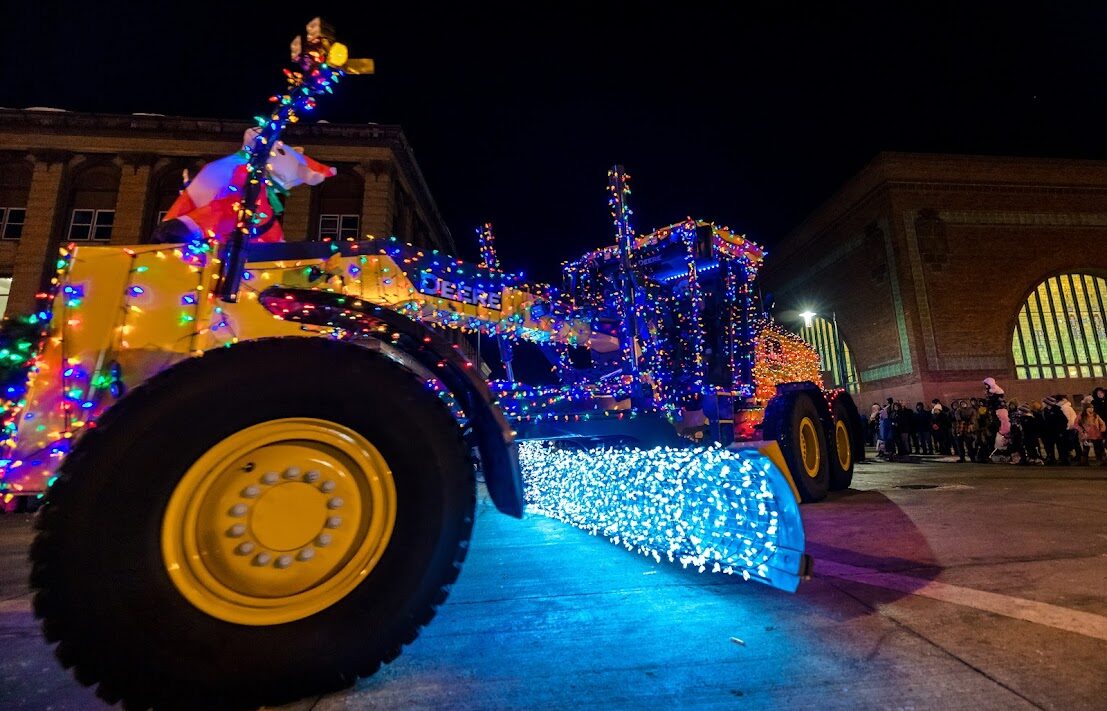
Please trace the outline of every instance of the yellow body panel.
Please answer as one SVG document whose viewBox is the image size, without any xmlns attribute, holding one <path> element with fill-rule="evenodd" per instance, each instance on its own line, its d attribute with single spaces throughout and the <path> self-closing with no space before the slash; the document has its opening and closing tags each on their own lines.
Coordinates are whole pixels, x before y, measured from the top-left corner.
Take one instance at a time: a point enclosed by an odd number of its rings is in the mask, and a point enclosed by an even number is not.
<svg viewBox="0 0 1107 711">
<path fill-rule="evenodd" d="M 587 321 L 556 320 L 544 309 L 542 318 L 532 318 L 532 308 L 543 299 L 534 293 L 506 286 L 499 291 L 498 308 L 425 294 L 412 283 L 402 266 L 373 243 L 362 243 L 371 253 L 248 263 L 236 303 L 222 302 L 212 295 L 218 278 L 218 260 L 208 253 L 190 263 L 188 254 L 176 245 L 101 246 L 89 245 L 70 247 L 58 273 L 50 332 L 28 387 L 25 408 L 20 412 L 13 462 L 6 473 L 6 482 L 17 491 L 43 491 L 68 448 L 58 444 L 75 436 L 114 402 L 110 373 L 121 373 L 118 385 L 132 389 L 175 362 L 242 340 L 279 336 L 320 336 L 325 329 L 282 320 L 261 306 L 257 296 L 272 285 L 342 293 L 428 323 L 493 333 L 506 333 L 541 342 L 586 343 L 591 335 Z M 456 262 L 444 269 L 447 279 L 452 270 L 473 269 Z"/>
</svg>

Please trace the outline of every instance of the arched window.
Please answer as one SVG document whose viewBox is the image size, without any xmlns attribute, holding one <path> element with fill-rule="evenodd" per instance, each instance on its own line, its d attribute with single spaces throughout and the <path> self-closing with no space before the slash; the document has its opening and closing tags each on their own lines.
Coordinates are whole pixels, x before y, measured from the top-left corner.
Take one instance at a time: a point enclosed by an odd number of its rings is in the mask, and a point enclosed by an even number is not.
<svg viewBox="0 0 1107 711">
<path fill-rule="evenodd" d="M 160 171 L 154 181 L 152 199 L 153 223 L 151 229 L 163 220 L 169 209 L 179 196 L 184 185 L 183 165 L 171 164 Z M 196 168 L 188 166 L 189 174 L 193 177 L 200 171 Z"/>
<path fill-rule="evenodd" d="M 63 237 L 63 241 L 79 241 L 90 240 L 105 241 L 110 239 L 115 215 L 115 207 L 121 171 L 116 166 L 109 164 L 99 164 L 80 170 L 74 178 L 71 185 L 70 212 L 68 224 Z"/>
<path fill-rule="evenodd" d="M 821 370 L 825 384 L 830 387 L 843 388 L 852 393 L 859 393 L 860 379 L 850 350 L 845 341 L 836 336 L 836 330 L 832 321 L 817 316 L 812 318 L 809 326 L 805 325 L 799 332 L 800 336 L 815 349 L 819 356 Z"/>
<path fill-rule="evenodd" d="M 32 174 L 32 167 L 29 161 L 17 159 L 0 163 L 0 239 L 9 240 L 17 240 L 21 237 L 26 214 L 26 206 Z"/>
<path fill-rule="evenodd" d="M 337 174 L 323 182 L 318 189 L 318 221 L 314 239 L 341 241 L 361 239 L 360 218 L 364 185 L 360 176 L 344 167 L 339 167 Z"/>
<path fill-rule="evenodd" d="M 1012 351 L 1018 379 L 1102 377 L 1107 373 L 1107 279 L 1087 274 L 1071 273 L 1049 278 L 1036 287 L 1020 310 L 1012 338 Z"/>
</svg>

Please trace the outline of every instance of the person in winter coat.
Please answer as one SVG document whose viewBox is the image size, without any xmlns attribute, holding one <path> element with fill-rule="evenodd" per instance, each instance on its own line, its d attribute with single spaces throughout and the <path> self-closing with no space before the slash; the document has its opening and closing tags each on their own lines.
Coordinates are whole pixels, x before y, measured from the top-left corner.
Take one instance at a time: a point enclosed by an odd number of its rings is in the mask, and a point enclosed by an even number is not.
<svg viewBox="0 0 1107 711">
<path fill-rule="evenodd" d="M 1075 437 L 1076 416 L 1070 402 L 1062 395 L 1056 395 L 1043 398 L 1045 426 L 1043 430 L 1043 437 L 1047 450 L 1047 463 L 1056 463 L 1063 466 L 1068 466 L 1075 448 Z M 1052 457 L 1055 451 L 1057 458 Z"/>
<path fill-rule="evenodd" d="M 949 433 L 952 421 L 949 413 L 939 400 L 936 398 L 931 401 L 931 412 L 932 430 L 935 439 L 934 446 L 937 453 L 946 455 L 950 454 L 950 440 Z"/>
<path fill-rule="evenodd" d="M 897 410 L 895 423 L 899 448 L 898 453 L 906 457 L 911 454 L 911 439 L 914 428 L 913 414 L 910 408 L 899 403 L 896 403 Z"/>
<path fill-rule="evenodd" d="M 895 443 L 893 429 L 894 416 L 893 407 L 893 399 L 889 397 L 885 406 L 881 409 L 879 424 L 880 445 L 878 445 L 878 456 L 881 454 L 879 447 L 883 446 L 883 456 L 889 461 L 893 460 L 895 455 Z"/>
<path fill-rule="evenodd" d="M 1042 419 L 1041 438 L 1043 442 L 1045 451 L 1045 464 L 1050 465 L 1058 464 L 1068 465 L 1068 457 L 1062 440 L 1067 426 L 1066 420 L 1058 405 L 1057 399 L 1051 395 L 1042 399 L 1043 408 L 1041 413 Z"/>
<path fill-rule="evenodd" d="M 1044 440 L 1045 422 L 1043 401 L 1037 400 L 1030 404 L 1037 434 L 1037 441 L 1035 444 L 1039 446 L 1039 453 L 1044 465 L 1046 462 L 1046 455 L 1044 447 Z"/>
<path fill-rule="evenodd" d="M 976 400 L 977 426 L 975 441 L 976 453 L 973 462 L 986 463 L 994 448 L 995 433 L 998 429 L 996 420 L 984 400 Z"/>
<path fill-rule="evenodd" d="M 1019 406 L 1017 411 L 1016 424 L 1021 434 L 1020 465 L 1043 465 L 1038 445 L 1040 434 L 1039 421 L 1032 405 L 1023 403 Z"/>
<path fill-rule="evenodd" d="M 1018 403 L 1013 400 L 1008 403 L 1007 412 L 1010 425 L 1007 437 L 1002 439 L 1004 445 L 1001 457 L 1009 464 L 1020 464 L 1023 460 L 1023 430 L 1019 422 Z M 995 455 L 992 461 L 996 461 Z"/>
<path fill-rule="evenodd" d="M 1101 387 L 1097 387 L 1093 390 L 1092 397 L 1092 404 L 1097 415 L 1107 423 L 1107 389 Z"/>
<path fill-rule="evenodd" d="M 1062 393 L 1056 396 L 1059 409 L 1065 418 L 1066 428 L 1062 437 L 1062 441 L 1070 454 L 1079 459 L 1081 446 L 1079 439 L 1078 423 L 1079 417 L 1076 410 L 1068 399 Z"/>
<path fill-rule="evenodd" d="M 954 411 L 955 441 L 955 446 L 959 462 L 974 461 L 976 454 L 976 432 L 978 416 L 976 409 L 964 400 L 959 400 Z"/>
<path fill-rule="evenodd" d="M 996 382 L 994 378 L 988 377 L 983 380 L 986 394 L 987 405 L 989 410 L 997 420 L 996 426 L 998 438 L 993 443 L 994 449 L 1003 449 L 1007 446 L 1011 431 L 1010 414 L 1006 401 L 1005 392 Z"/>
<path fill-rule="evenodd" d="M 916 440 L 914 449 L 916 454 L 925 454 L 929 455 L 933 453 L 932 440 L 932 433 L 933 417 L 930 411 L 926 409 L 922 402 L 917 402 L 913 416 Z"/>
<path fill-rule="evenodd" d="M 1093 405 L 1088 404 L 1085 408 L 1078 421 L 1077 428 L 1083 444 L 1081 451 L 1081 465 L 1089 465 L 1089 450 L 1094 450 L 1097 462 L 1101 467 L 1106 464 L 1104 457 L 1104 437 L 1107 426 L 1104 421 L 1096 412 Z"/>
<path fill-rule="evenodd" d="M 875 446 L 879 438 L 879 431 L 880 413 L 881 409 L 879 404 L 874 402 L 871 407 L 868 418 L 867 437 L 868 446 Z"/>
</svg>

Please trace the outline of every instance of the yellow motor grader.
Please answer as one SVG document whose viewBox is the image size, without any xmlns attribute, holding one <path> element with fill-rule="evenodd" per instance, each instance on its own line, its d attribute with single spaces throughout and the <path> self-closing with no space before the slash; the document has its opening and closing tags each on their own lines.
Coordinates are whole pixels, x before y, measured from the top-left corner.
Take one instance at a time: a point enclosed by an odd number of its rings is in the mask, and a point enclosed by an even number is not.
<svg viewBox="0 0 1107 711">
<path fill-rule="evenodd" d="M 346 242 L 258 242 L 267 159 L 284 125 L 341 73 L 326 62 L 326 42 L 309 34 L 300 66 L 252 145 L 236 231 L 182 243 L 123 246 L 69 245 L 61 251 L 48 302 L 32 320 L 38 330 L 26 383 L 8 388 L 0 497 L 45 495 L 32 552 L 35 611 L 61 662 L 106 699 L 133 708 L 219 708 L 275 703 L 342 687 L 395 658 L 429 620 L 459 574 L 472 529 L 478 468 L 497 509 L 518 518 L 525 508 L 518 442 L 532 440 L 588 458 L 592 447 L 633 447 L 659 458 L 676 451 L 698 481 L 719 485 L 678 492 L 699 507 L 674 527 L 699 548 L 684 558 L 793 591 L 808 566 L 797 505 L 848 485 L 861 448 L 857 410 L 846 392 L 822 390 L 814 351 L 764 318 L 752 287 L 763 252 L 756 244 L 725 228 L 691 219 L 639 237 L 629 231 L 622 171 L 611 174 L 618 241 L 566 265 L 564 290 L 523 284 L 487 258 L 478 266 L 391 238 Z M 512 379 L 490 383 L 457 334 L 477 333 L 494 340 L 510 366 L 512 344 L 531 344 L 549 357 L 559 383 L 538 387 Z M 715 446 L 706 465 L 686 449 L 708 442 L 753 450 L 735 455 Z M 643 487 L 666 487 L 661 475 L 637 478 Z"/>
</svg>

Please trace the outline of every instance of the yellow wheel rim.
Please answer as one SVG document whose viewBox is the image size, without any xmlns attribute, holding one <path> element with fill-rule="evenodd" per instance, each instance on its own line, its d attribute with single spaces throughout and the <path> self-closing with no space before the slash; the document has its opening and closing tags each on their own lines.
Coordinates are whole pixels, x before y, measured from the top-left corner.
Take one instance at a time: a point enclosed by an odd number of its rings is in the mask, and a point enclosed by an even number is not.
<svg viewBox="0 0 1107 711">
<path fill-rule="evenodd" d="M 835 425 L 835 441 L 838 463 L 842 471 L 848 471 L 852 463 L 852 455 L 850 438 L 848 429 L 843 420 L 838 420 Z"/>
<path fill-rule="evenodd" d="M 379 561 L 388 544 L 396 518 L 397 500 L 392 474 L 380 453 L 367 439 L 347 427 L 321 419 L 291 418 L 268 421 L 237 432 L 213 446 L 188 469 L 171 496 L 161 525 L 162 558 L 172 582 L 187 600 L 205 613 L 228 622 L 250 625 L 274 625 L 308 617 L 340 601 L 360 584 Z"/>
<path fill-rule="evenodd" d="M 810 417 L 803 417 L 800 422 L 799 429 L 799 439 L 801 462 L 807 476 L 814 478 L 818 476 L 821 463 L 821 454 L 819 446 L 816 425 Z"/>
</svg>

